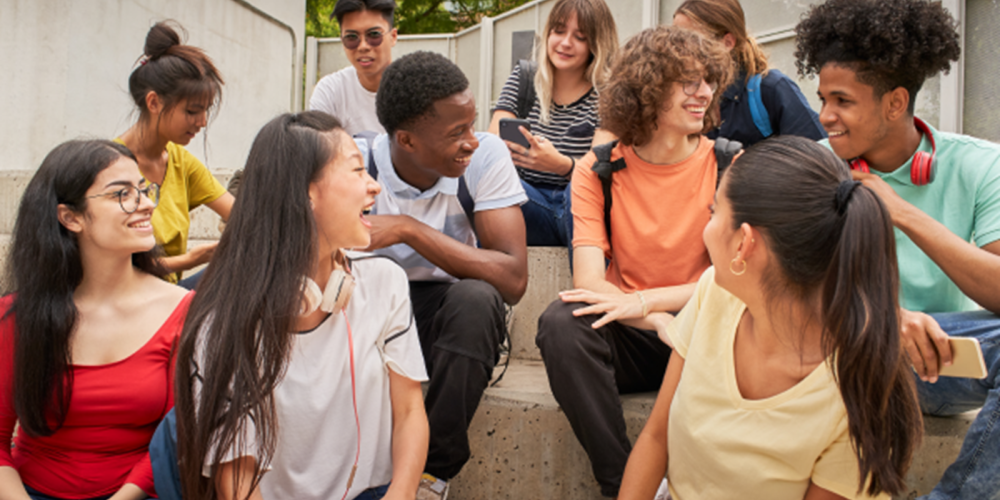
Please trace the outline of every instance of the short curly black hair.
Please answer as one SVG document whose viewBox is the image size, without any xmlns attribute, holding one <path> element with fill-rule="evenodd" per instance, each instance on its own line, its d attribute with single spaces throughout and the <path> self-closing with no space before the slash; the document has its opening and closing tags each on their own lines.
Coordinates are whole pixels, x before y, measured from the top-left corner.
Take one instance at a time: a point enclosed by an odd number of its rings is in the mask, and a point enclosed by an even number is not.
<svg viewBox="0 0 1000 500">
<path fill-rule="evenodd" d="M 904 87 L 910 94 L 909 112 L 913 113 L 916 95 L 926 80 L 941 71 L 949 72 L 952 61 L 958 61 L 961 48 L 955 20 L 940 3 L 921 0 L 830 0 L 812 7 L 796 27 L 796 65 L 801 76 L 816 75 L 828 63 L 842 64 L 854 70 L 859 81 L 872 86 L 877 98 L 898 87 Z"/>
<path fill-rule="evenodd" d="M 433 104 L 437 101 L 464 91 L 469 88 L 468 80 L 459 67 L 440 54 L 426 51 L 418 51 L 402 57 L 392 63 L 384 70 L 376 97 L 376 110 L 379 121 L 391 137 L 399 129 L 408 127 L 429 113 L 433 113 Z"/>
</svg>

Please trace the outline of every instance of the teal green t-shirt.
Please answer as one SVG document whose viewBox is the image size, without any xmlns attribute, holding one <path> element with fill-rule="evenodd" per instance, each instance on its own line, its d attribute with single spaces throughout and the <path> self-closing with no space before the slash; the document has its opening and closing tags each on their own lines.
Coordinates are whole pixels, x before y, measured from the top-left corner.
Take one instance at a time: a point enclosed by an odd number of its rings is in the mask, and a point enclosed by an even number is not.
<svg viewBox="0 0 1000 500">
<path fill-rule="evenodd" d="M 947 227 L 951 231 L 963 239 L 981 247 L 1000 239 L 1000 145 L 968 136 L 938 131 L 931 128 L 937 146 L 934 182 L 923 186 L 915 186 L 910 179 L 910 167 L 912 158 L 893 172 L 887 173 L 873 171 L 889 184 L 902 198 Z M 931 313 L 964 311 L 978 309 L 978 305 L 966 296 L 928 256 L 897 227 L 895 231 L 901 285 L 900 294 L 901 305 L 907 309 Z M 924 136 L 917 150 L 929 153 L 932 149 L 929 139 Z M 828 141 L 822 139 L 821 143 L 829 147 Z"/>
</svg>

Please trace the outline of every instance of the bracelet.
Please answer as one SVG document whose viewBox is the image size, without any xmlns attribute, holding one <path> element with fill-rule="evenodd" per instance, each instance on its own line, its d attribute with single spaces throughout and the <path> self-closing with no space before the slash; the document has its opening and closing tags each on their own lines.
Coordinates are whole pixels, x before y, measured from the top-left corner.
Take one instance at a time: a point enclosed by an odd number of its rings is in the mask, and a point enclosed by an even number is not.
<svg viewBox="0 0 1000 500">
<path fill-rule="evenodd" d="M 642 311 L 642 317 L 645 318 L 648 314 L 649 310 L 648 305 L 641 291 L 636 291 L 635 293 L 638 297 L 641 303 Z"/>
<path fill-rule="evenodd" d="M 575 158 L 571 156 L 567 156 L 570 158 L 571 162 L 571 166 L 567 173 L 563 175 L 565 177 L 571 175 L 573 171 L 575 168 Z"/>
</svg>

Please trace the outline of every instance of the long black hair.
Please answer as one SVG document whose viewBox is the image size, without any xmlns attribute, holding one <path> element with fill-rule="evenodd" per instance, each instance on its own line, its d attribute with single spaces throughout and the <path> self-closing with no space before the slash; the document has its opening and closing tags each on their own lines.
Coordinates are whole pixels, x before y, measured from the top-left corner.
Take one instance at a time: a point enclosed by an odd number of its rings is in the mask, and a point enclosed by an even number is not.
<svg viewBox="0 0 1000 500">
<path fill-rule="evenodd" d="M 334 132 L 343 128 L 332 115 L 311 111 L 297 114 L 284 114 L 268 122 L 255 138 L 244 171 L 240 192 L 226 229 L 192 304 L 184 328 L 178 356 L 176 403 L 180 467 L 185 499 L 214 498 L 214 486 L 202 477 L 202 463 L 220 464 L 229 449 L 257 457 L 250 491 L 256 486 L 274 454 L 278 425 L 272 393 L 282 377 L 289 356 L 292 328 L 301 304 L 300 279 L 308 273 L 313 262 L 317 230 L 307 191 L 335 152 Z M 249 450 L 244 438 L 248 418 L 253 420 L 253 438 L 258 448 Z M 200 390 L 196 393 L 195 376 L 202 378 Z"/>
<path fill-rule="evenodd" d="M 853 182 L 847 164 L 828 149 L 801 137 L 781 136 L 761 142 L 746 151 L 730 168 L 724 194 L 732 204 L 734 228 L 746 223 L 758 228 L 776 257 L 777 269 L 767 273 L 765 286 L 770 298 L 789 297 L 803 299 L 817 292 L 821 294 L 824 354 L 833 357 L 834 371 L 847 412 L 850 435 L 860 467 L 861 491 L 869 477 L 868 494 L 899 494 L 905 487 L 905 475 L 923 430 L 912 374 L 900 345 L 898 311 L 898 274 L 894 232 L 888 211 L 874 191 Z"/>
<path fill-rule="evenodd" d="M 76 237 L 58 221 L 58 206 L 63 205 L 78 213 L 85 212 L 87 205 L 86 193 L 100 173 L 121 157 L 135 159 L 131 152 L 122 145 L 107 140 L 77 140 L 63 143 L 49 153 L 29 183 L 21 199 L 6 267 L 5 291 L 16 293 L 8 314 L 14 314 L 14 378 L 13 391 L 15 410 L 21 426 L 30 435 L 47 436 L 59 429 L 65 420 L 73 386 L 69 340 L 77 322 L 78 313 L 72 295 L 85 274 Z M 149 251 L 133 254 L 132 263 L 137 269 L 162 277 L 165 271 L 158 264 L 156 247 Z"/>
</svg>

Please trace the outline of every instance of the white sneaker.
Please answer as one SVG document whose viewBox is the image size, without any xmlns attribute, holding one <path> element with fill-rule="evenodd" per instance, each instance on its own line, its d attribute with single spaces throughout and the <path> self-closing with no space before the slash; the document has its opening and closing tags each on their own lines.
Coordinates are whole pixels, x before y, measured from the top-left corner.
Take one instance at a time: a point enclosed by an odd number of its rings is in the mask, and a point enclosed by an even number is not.
<svg viewBox="0 0 1000 500">
<path fill-rule="evenodd" d="M 448 482 L 437 478 L 430 474 L 424 473 L 421 478 L 416 495 L 416 500 L 446 500 L 449 487 Z"/>
</svg>

